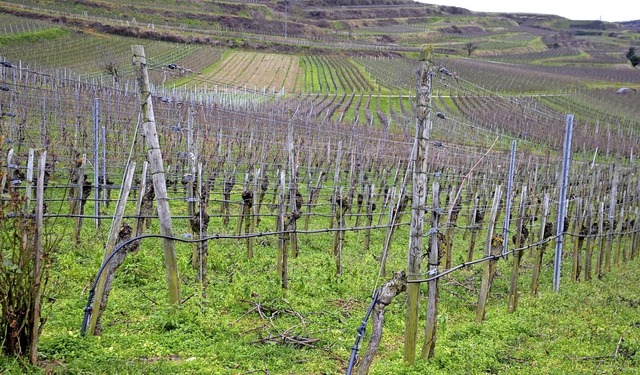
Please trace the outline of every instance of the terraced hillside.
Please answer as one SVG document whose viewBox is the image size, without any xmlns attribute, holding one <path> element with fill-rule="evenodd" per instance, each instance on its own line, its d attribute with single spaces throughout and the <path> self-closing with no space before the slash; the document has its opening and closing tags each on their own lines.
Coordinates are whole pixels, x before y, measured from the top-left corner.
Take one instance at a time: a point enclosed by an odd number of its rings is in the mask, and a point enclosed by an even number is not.
<svg viewBox="0 0 640 375">
<path fill-rule="evenodd" d="M 386 307 L 385 330 L 375 356 L 361 352 L 357 366 L 365 374 L 366 358 L 374 358 L 371 374 L 482 373 L 631 373 L 640 366 L 637 270 L 640 253 L 640 180 L 636 162 L 640 143 L 640 76 L 626 56 L 640 41 L 636 23 L 621 24 L 517 14 L 480 14 L 459 8 L 420 4 L 408 0 L 58 1 L 0 1 L 0 318 L 4 354 L 0 354 L 0 373 L 83 373 L 344 374 L 361 338 L 373 348 L 376 338 L 361 320 L 368 310 L 377 322 Z M 406 284 L 410 286 L 430 329 L 409 332 Z M 131 45 L 144 45 L 150 84 L 134 76 Z M 565 124 L 574 123 L 568 183 L 562 184 Z M 424 44 L 434 47 L 429 72 L 417 77 Z M 425 342 L 424 358 L 407 359 L 412 341 Z M 160 222 L 161 205 L 171 207 L 172 230 Z M 99 272 L 110 272 L 111 294 L 101 292 Z M 395 275 L 398 297 L 389 299 L 391 270 L 405 270 Z M 25 360 L 27 343 L 40 334 L 40 346 Z M 37 309 L 36 299 L 43 303 L 45 319 L 31 318 Z M 551 292 L 558 270 L 562 276 L 562 291 Z M 407 278 L 407 257 L 419 265 Z M 38 268 L 50 277 L 40 284 Z M 416 93 L 426 93 L 417 108 Z M 136 55 L 139 72 L 146 67 Z M 554 254 L 552 243 L 565 250 Z M 43 330 L 29 329 L 46 321 Z"/>
</svg>

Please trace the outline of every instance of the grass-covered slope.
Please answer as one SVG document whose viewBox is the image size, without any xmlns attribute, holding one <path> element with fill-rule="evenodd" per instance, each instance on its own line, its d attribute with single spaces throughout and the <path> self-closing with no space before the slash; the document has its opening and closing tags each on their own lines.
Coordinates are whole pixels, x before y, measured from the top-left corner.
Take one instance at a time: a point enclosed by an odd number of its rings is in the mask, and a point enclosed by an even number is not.
<svg viewBox="0 0 640 375">
<path fill-rule="evenodd" d="M 102 250 L 87 240 L 74 247 L 63 238 L 60 247 L 66 249 L 58 255 L 53 267 L 52 294 L 47 307 L 47 320 L 40 347 L 40 368 L 26 366 L 11 358 L 0 357 L 0 366 L 7 374 L 52 372 L 56 373 L 127 374 L 147 373 L 240 374 L 259 372 L 274 374 L 343 374 L 359 323 L 366 309 L 378 270 L 375 256 L 360 253 L 360 234 L 349 233 L 343 251 L 344 274 L 336 277 L 330 234 L 300 236 L 300 256 L 290 263 L 290 289 L 283 290 L 275 273 L 275 238 L 265 238 L 256 250 L 254 259 L 246 259 L 244 243 L 233 240 L 220 240 L 209 243 L 210 285 L 203 297 L 189 265 L 190 245 L 178 245 L 181 268 L 184 303 L 177 313 L 167 306 L 164 276 L 158 240 L 144 240 L 141 251 L 130 256 L 118 271 L 107 311 L 102 319 L 102 337 L 80 337 L 79 332 L 86 296 L 85 290 L 94 276 Z M 506 302 L 510 262 L 500 262 L 485 321 L 481 326 L 473 323 L 481 268 L 465 269 L 441 280 L 436 356 L 428 362 L 419 361 L 416 367 L 405 366 L 402 355 L 405 309 L 405 294 L 398 296 L 387 310 L 382 346 L 372 369 L 372 374 L 472 374 L 489 373 L 512 374 L 581 374 L 594 372 L 609 374 L 635 374 L 640 364 L 639 259 L 615 267 L 603 278 L 577 284 L 563 278 L 560 294 L 551 291 L 552 254 L 547 252 L 541 295 L 533 298 L 529 294 L 531 258 L 525 255 L 520 283 L 521 296 L 518 311 L 508 315 Z M 396 234 L 387 269 L 404 269 L 407 236 L 406 228 Z M 381 243 L 383 233 L 377 230 L 371 243 Z M 424 299 L 420 319 L 423 323 L 426 304 Z M 262 222 L 260 230 L 266 230 L 272 224 Z"/>
</svg>

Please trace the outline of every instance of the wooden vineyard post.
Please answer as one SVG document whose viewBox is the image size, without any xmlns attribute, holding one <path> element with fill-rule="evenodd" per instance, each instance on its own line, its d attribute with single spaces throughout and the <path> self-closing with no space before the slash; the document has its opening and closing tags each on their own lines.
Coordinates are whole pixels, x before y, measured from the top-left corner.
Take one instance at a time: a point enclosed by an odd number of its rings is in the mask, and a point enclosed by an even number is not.
<svg viewBox="0 0 640 375">
<path fill-rule="evenodd" d="M 398 194 L 397 202 L 393 204 L 396 189 L 395 187 L 390 190 L 392 191 L 390 198 L 388 221 L 387 229 L 385 234 L 385 238 L 383 252 L 381 258 L 381 275 L 386 275 L 386 264 L 396 226 L 401 222 L 404 210 L 405 209 L 409 199 L 405 192 L 406 176 L 403 179 L 402 185 Z"/>
<path fill-rule="evenodd" d="M 452 261 L 453 243 L 453 234 L 454 228 L 456 221 L 457 216 L 459 212 L 459 206 L 456 206 L 456 191 L 455 186 L 449 191 L 448 201 L 451 205 L 450 209 L 447 216 L 445 235 L 445 243 L 442 250 L 438 250 L 442 253 L 442 257 L 445 263 L 444 268 L 446 269 L 451 268 Z"/>
<path fill-rule="evenodd" d="M 33 272 L 32 291 L 34 298 L 33 310 L 31 313 L 31 320 L 34 325 L 31 332 L 30 353 L 30 361 L 34 366 L 37 362 L 38 356 L 38 344 L 41 326 L 41 310 L 42 290 L 41 286 L 43 269 L 42 262 L 43 253 L 42 244 L 43 239 L 44 195 L 44 185 L 47 153 L 44 149 L 41 153 L 38 168 L 36 203 L 35 212 L 36 220 L 35 239 L 33 261 Z"/>
<path fill-rule="evenodd" d="M 480 212 L 479 201 L 480 203 L 480 198 L 478 193 L 476 193 L 475 196 L 473 209 L 472 210 L 470 226 L 471 234 L 470 238 L 468 251 L 467 256 L 467 262 L 473 261 L 473 255 L 475 248 L 476 241 L 477 235 L 479 231 L 482 218 L 483 212 Z"/>
<path fill-rule="evenodd" d="M 31 203 L 32 198 L 33 200 L 33 178 L 34 166 L 35 152 L 33 148 L 30 148 L 28 152 L 28 157 L 26 177 L 26 186 L 25 195 L 26 199 L 24 212 L 28 214 Z"/>
<path fill-rule="evenodd" d="M 340 172 L 342 152 L 342 143 L 340 140 L 338 143 L 336 166 L 334 173 L 333 190 L 331 204 L 331 208 L 330 223 L 329 228 L 333 230 L 336 216 L 337 205 L 338 187 Z"/>
<path fill-rule="evenodd" d="M 252 204 L 253 200 L 251 191 L 248 189 L 249 185 L 250 172 L 246 172 L 241 196 L 241 201 L 240 205 L 239 214 L 236 224 L 236 235 L 240 236 L 242 233 L 243 224 L 248 222 Z"/>
<path fill-rule="evenodd" d="M 500 201 L 502 197 L 502 189 L 501 185 L 498 185 L 495 190 L 493 203 L 487 230 L 487 237 L 485 242 L 484 253 L 484 258 L 494 255 L 498 255 L 502 249 L 502 243 L 496 239 L 502 238 L 497 235 L 494 237 L 494 232 L 500 206 Z M 493 259 L 484 263 L 483 270 L 483 274 L 478 304 L 476 316 L 476 323 L 480 324 L 484 320 L 486 307 L 493 280 L 495 273 L 495 264 L 497 260 Z"/>
<path fill-rule="evenodd" d="M 616 250 L 614 251 L 613 264 L 617 266 L 622 257 L 626 262 L 626 252 L 623 251 L 621 246 L 622 238 L 622 232 L 627 230 L 623 229 L 624 221 L 624 208 L 621 208 L 619 215 L 620 230 L 617 236 L 617 241 Z"/>
<path fill-rule="evenodd" d="M 342 273 L 342 250 L 344 230 L 346 225 L 345 218 L 346 211 L 348 207 L 345 197 L 341 188 L 336 200 L 335 222 L 333 226 L 334 232 L 333 249 L 333 253 L 336 263 L 336 274 L 341 275 Z M 335 228 L 336 224 L 337 222 L 337 228 Z"/>
<path fill-rule="evenodd" d="M 196 177 L 196 152 L 194 142 L 193 115 L 193 108 L 188 108 L 187 129 L 187 148 L 188 168 L 188 172 L 186 176 L 187 190 L 188 215 L 192 218 L 195 214 L 196 202 L 195 181 Z"/>
<path fill-rule="evenodd" d="M 356 216 L 355 227 L 359 227 L 361 225 L 362 207 L 364 203 L 364 186 L 363 175 L 362 164 L 359 163 L 358 187 L 358 192 L 356 196 L 357 197 L 356 201 L 357 207 Z"/>
<path fill-rule="evenodd" d="M 309 227 L 309 222 L 311 215 L 311 209 L 312 205 L 316 203 L 319 193 L 322 188 L 322 180 L 324 171 L 320 170 L 318 176 L 317 181 L 315 187 L 311 187 L 311 175 L 309 176 L 308 193 L 308 202 L 306 210 L 304 228 L 307 231 Z"/>
<path fill-rule="evenodd" d="M 587 281 L 591 280 L 592 266 L 592 256 L 593 244 L 594 240 L 592 237 L 593 233 L 591 220 L 593 216 L 593 204 L 590 204 L 588 211 L 585 218 L 586 237 L 586 241 L 584 263 L 584 280 Z"/>
<path fill-rule="evenodd" d="M 380 260 L 381 265 L 380 272 L 382 276 L 386 275 L 386 260 L 388 255 L 388 251 L 392 237 L 393 231 L 394 213 L 396 189 L 391 187 L 389 194 L 388 204 L 389 208 L 387 225 L 383 245 L 383 249 Z"/>
<path fill-rule="evenodd" d="M 508 183 L 506 193 L 506 199 L 505 216 L 503 228 L 503 248 L 502 253 L 505 259 L 507 259 L 510 225 L 511 213 L 513 197 L 513 183 L 515 170 L 516 154 L 516 150 L 517 142 L 513 139 L 511 151 L 510 165 L 508 175 Z"/>
<path fill-rule="evenodd" d="M 82 223 L 82 215 L 83 211 L 82 207 L 84 203 L 84 175 L 86 164 L 86 155 L 83 154 L 80 160 L 80 162 L 76 171 L 75 170 L 77 179 L 71 182 L 76 184 L 73 194 L 71 208 L 72 206 L 71 214 L 75 215 L 74 220 L 74 231 L 72 239 L 74 243 L 78 244 L 80 240 L 80 236 Z"/>
<path fill-rule="evenodd" d="M 102 262 L 104 263 L 109 257 L 115 248 L 119 229 L 122 224 L 126 203 L 127 202 L 135 170 L 135 163 L 131 163 L 126 171 L 120 197 L 117 204 L 111 231 L 104 253 Z M 103 272 L 100 276 L 96 289 L 88 331 L 90 335 L 95 335 L 97 323 L 104 306 L 102 306 L 103 297 L 107 281 L 107 273 Z"/>
<path fill-rule="evenodd" d="M 523 253 L 523 251 L 516 251 L 514 254 L 508 301 L 508 312 L 513 313 L 517 309 L 518 295 L 518 279 L 519 269 Z M 525 221 L 525 209 L 527 197 L 527 188 L 525 184 L 522 188 L 518 213 L 515 238 L 514 245 L 517 248 L 521 248 L 525 241 L 525 233 L 522 231 L 527 228 L 527 224 Z M 508 237 L 503 240 L 508 241 Z"/>
<path fill-rule="evenodd" d="M 295 147 L 293 129 L 293 125 L 290 120 L 288 128 L 288 137 L 287 144 L 289 171 L 290 175 L 289 182 L 289 193 L 290 213 L 286 228 L 287 228 L 292 257 L 296 258 L 299 252 L 296 229 L 297 229 L 297 221 L 300 216 L 300 211 L 302 207 L 302 197 L 298 191 L 297 168 L 295 154 Z"/>
<path fill-rule="evenodd" d="M 147 188 L 147 179 L 148 163 L 149 162 L 145 161 L 142 168 L 141 179 L 139 186 L 139 190 L 140 190 L 136 206 L 136 217 L 134 231 L 136 237 L 141 235 L 143 231 L 145 219 L 142 216 L 149 214 L 144 212 L 144 199 L 146 194 Z"/>
<path fill-rule="evenodd" d="M 424 217 L 426 196 L 427 168 L 428 170 L 427 159 L 428 142 L 430 137 L 431 119 L 431 61 L 432 47 L 424 48 L 421 54 L 421 66 L 418 74 L 416 114 L 417 119 L 414 146 L 413 180 L 412 187 L 413 192 L 411 216 L 410 241 L 408 255 L 408 280 L 414 280 L 420 277 L 421 268 L 420 264 L 422 257 L 422 245 L 424 233 Z M 420 287 L 420 283 L 410 283 L 407 287 L 407 309 L 404 351 L 404 360 L 412 365 L 415 361 Z"/>
<path fill-rule="evenodd" d="M 375 189 L 374 185 L 367 184 L 365 189 L 366 199 L 366 219 L 364 240 L 363 249 L 363 253 L 368 253 L 370 245 L 370 241 L 371 227 L 373 219 L 373 210 L 375 205 L 374 200 L 374 193 Z"/>
<path fill-rule="evenodd" d="M 259 198 L 258 189 L 260 185 L 259 183 L 261 178 L 262 168 L 258 168 L 254 175 L 252 199 L 250 221 L 251 219 L 249 230 L 250 233 L 254 233 L 256 229 L 259 215 L 258 208 L 258 200 Z M 253 253 L 254 237 L 248 237 L 247 240 L 247 258 L 253 258 Z"/>
<path fill-rule="evenodd" d="M 428 297 L 427 314 L 425 330 L 425 341 L 422 349 L 421 358 L 426 359 L 433 357 L 436 343 L 438 300 L 438 279 L 433 279 L 428 282 Z M 438 224 L 440 212 L 439 195 L 439 181 L 433 182 L 432 226 L 430 233 L 430 247 L 428 256 L 429 268 L 429 276 L 434 276 L 438 270 L 440 254 L 439 254 Z"/>
<path fill-rule="evenodd" d="M 537 295 L 539 286 L 539 281 L 541 270 L 544 251 L 547 247 L 547 243 L 543 243 L 538 245 L 536 251 L 534 255 L 534 265 L 532 277 L 531 293 L 533 296 Z M 540 222 L 540 235 L 539 237 L 540 241 L 546 240 L 549 234 L 547 222 L 549 213 L 549 194 L 545 192 L 543 203 L 543 211 L 542 216 Z"/>
<path fill-rule="evenodd" d="M 197 191 L 198 199 L 198 206 L 199 210 L 195 213 L 191 223 L 192 227 L 197 227 L 198 231 L 198 238 L 202 239 L 207 236 L 208 228 L 210 217 L 207 213 L 208 197 L 209 186 L 207 185 L 203 190 L 202 173 L 203 167 L 202 163 L 199 163 L 197 175 L 198 177 Z M 204 291 L 207 286 L 208 253 L 208 241 L 200 241 L 197 245 L 197 270 L 197 278 L 201 283 Z"/>
<path fill-rule="evenodd" d="M 372 324 L 372 332 L 368 347 L 357 372 L 358 375 L 367 375 L 381 341 L 384 321 L 385 309 L 392 301 L 396 296 L 406 290 L 407 282 L 406 276 L 404 272 L 394 273 L 392 279 L 386 283 L 380 288 L 373 306 L 372 315 L 373 315 Z"/>
<path fill-rule="evenodd" d="M 576 198 L 574 234 L 576 237 L 576 241 L 574 242 L 574 246 L 572 268 L 572 278 L 575 282 L 580 280 L 580 275 L 582 259 L 582 246 L 584 242 L 585 237 L 588 233 L 588 228 L 584 228 L 583 206 L 583 202 L 582 198 Z"/>
<path fill-rule="evenodd" d="M 5 173 L 3 173 L 2 178 L 0 184 L 0 193 L 1 195 L 5 188 L 10 175 L 11 175 L 11 167 L 13 163 L 13 159 L 14 151 L 12 147 L 8 152 L 6 162 L 7 160 L 7 168 Z M 73 212 L 73 209 L 69 211 Z"/>
<path fill-rule="evenodd" d="M 172 221 L 168 202 L 166 182 L 161 151 L 157 132 L 147 69 L 147 64 L 143 45 L 138 45 L 132 46 L 133 60 L 140 92 L 140 102 L 142 113 L 142 124 L 144 135 L 148 150 L 148 158 L 157 204 L 157 210 L 159 218 L 161 234 L 166 237 L 163 241 L 164 259 L 170 304 L 180 304 L 180 282 L 178 274 L 177 260 L 174 241 L 168 237 L 173 237 Z"/>
<path fill-rule="evenodd" d="M 636 257 L 638 252 L 638 244 L 640 241 L 640 235 L 637 233 L 640 229 L 640 208 L 636 205 L 635 212 L 635 217 L 634 224 L 631 229 L 633 230 L 629 259 L 633 261 Z"/>
<path fill-rule="evenodd" d="M 289 238 L 288 233 L 283 233 L 286 229 L 285 200 L 285 191 L 286 187 L 285 182 L 285 172 L 283 169 L 280 173 L 280 190 L 278 208 L 278 231 L 280 232 L 279 237 L 279 251 L 277 261 L 277 270 L 281 280 L 281 286 L 284 290 L 288 288 L 288 254 L 287 243 Z"/>
<path fill-rule="evenodd" d="M 597 258 L 596 263 L 596 274 L 600 279 L 603 275 L 603 269 L 606 247 L 606 245 L 603 237 L 605 232 L 604 223 L 604 202 L 600 202 L 600 207 L 598 213 L 598 225 L 597 240 L 599 245 L 599 249 Z"/>
<path fill-rule="evenodd" d="M 100 141 L 99 118 L 99 99 L 94 97 L 93 117 L 94 153 L 94 179 L 93 183 L 94 189 L 94 213 L 95 217 L 94 221 L 96 230 L 100 225 L 100 209 L 99 205 L 100 199 L 100 186 L 99 182 L 100 168 L 100 158 L 99 149 Z"/>
<path fill-rule="evenodd" d="M 225 173 L 223 185 L 223 200 L 221 204 L 221 212 L 223 216 L 223 225 L 227 228 L 229 224 L 230 212 L 230 208 L 231 194 L 234 186 L 236 182 L 235 179 L 236 172 L 236 168 L 234 167 L 232 174 Z"/>
<path fill-rule="evenodd" d="M 617 193 L 619 178 L 619 170 L 615 169 L 613 174 L 613 178 L 611 186 L 610 200 L 608 210 L 608 225 L 606 229 L 606 233 L 605 258 L 605 265 L 604 270 L 609 273 L 611 265 L 613 248 L 613 237 L 616 230 L 616 226 L 615 209 L 617 202 Z"/>
</svg>

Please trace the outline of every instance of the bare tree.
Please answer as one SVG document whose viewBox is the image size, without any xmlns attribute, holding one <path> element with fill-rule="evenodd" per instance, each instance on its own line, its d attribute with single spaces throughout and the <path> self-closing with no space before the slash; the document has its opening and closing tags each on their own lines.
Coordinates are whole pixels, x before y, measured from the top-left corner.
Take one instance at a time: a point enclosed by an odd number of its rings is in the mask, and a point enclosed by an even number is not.
<svg viewBox="0 0 640 375">
<path fill-rule="evenodd" d="M 465 46 L 469 57 L 478 47 L 478 46 L 476 43 L 472 42 L 468 42 Z"/>
</svg>

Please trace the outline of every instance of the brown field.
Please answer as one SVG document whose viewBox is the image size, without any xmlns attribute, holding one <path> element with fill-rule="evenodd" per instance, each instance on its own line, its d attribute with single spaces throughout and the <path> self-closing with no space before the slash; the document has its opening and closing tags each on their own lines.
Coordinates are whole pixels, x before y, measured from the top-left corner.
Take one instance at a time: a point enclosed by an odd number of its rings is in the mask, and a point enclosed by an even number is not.
<svg viewBox="0 0 640 375">
<path fill-rule="evenodd" d="M 299 56 L 237 51 L 222 60 L 216 69 L 202 77 L 206 82 L 214 84 L 222 84 L 238 86 L 246 86 L 250 88 L 273 90 L 280 90 L 284 87 L 285 91 L 290 92 L 295 91 L 295 87 L 298 75 L 302 74 L 299 64 Z"/>
</svg>

